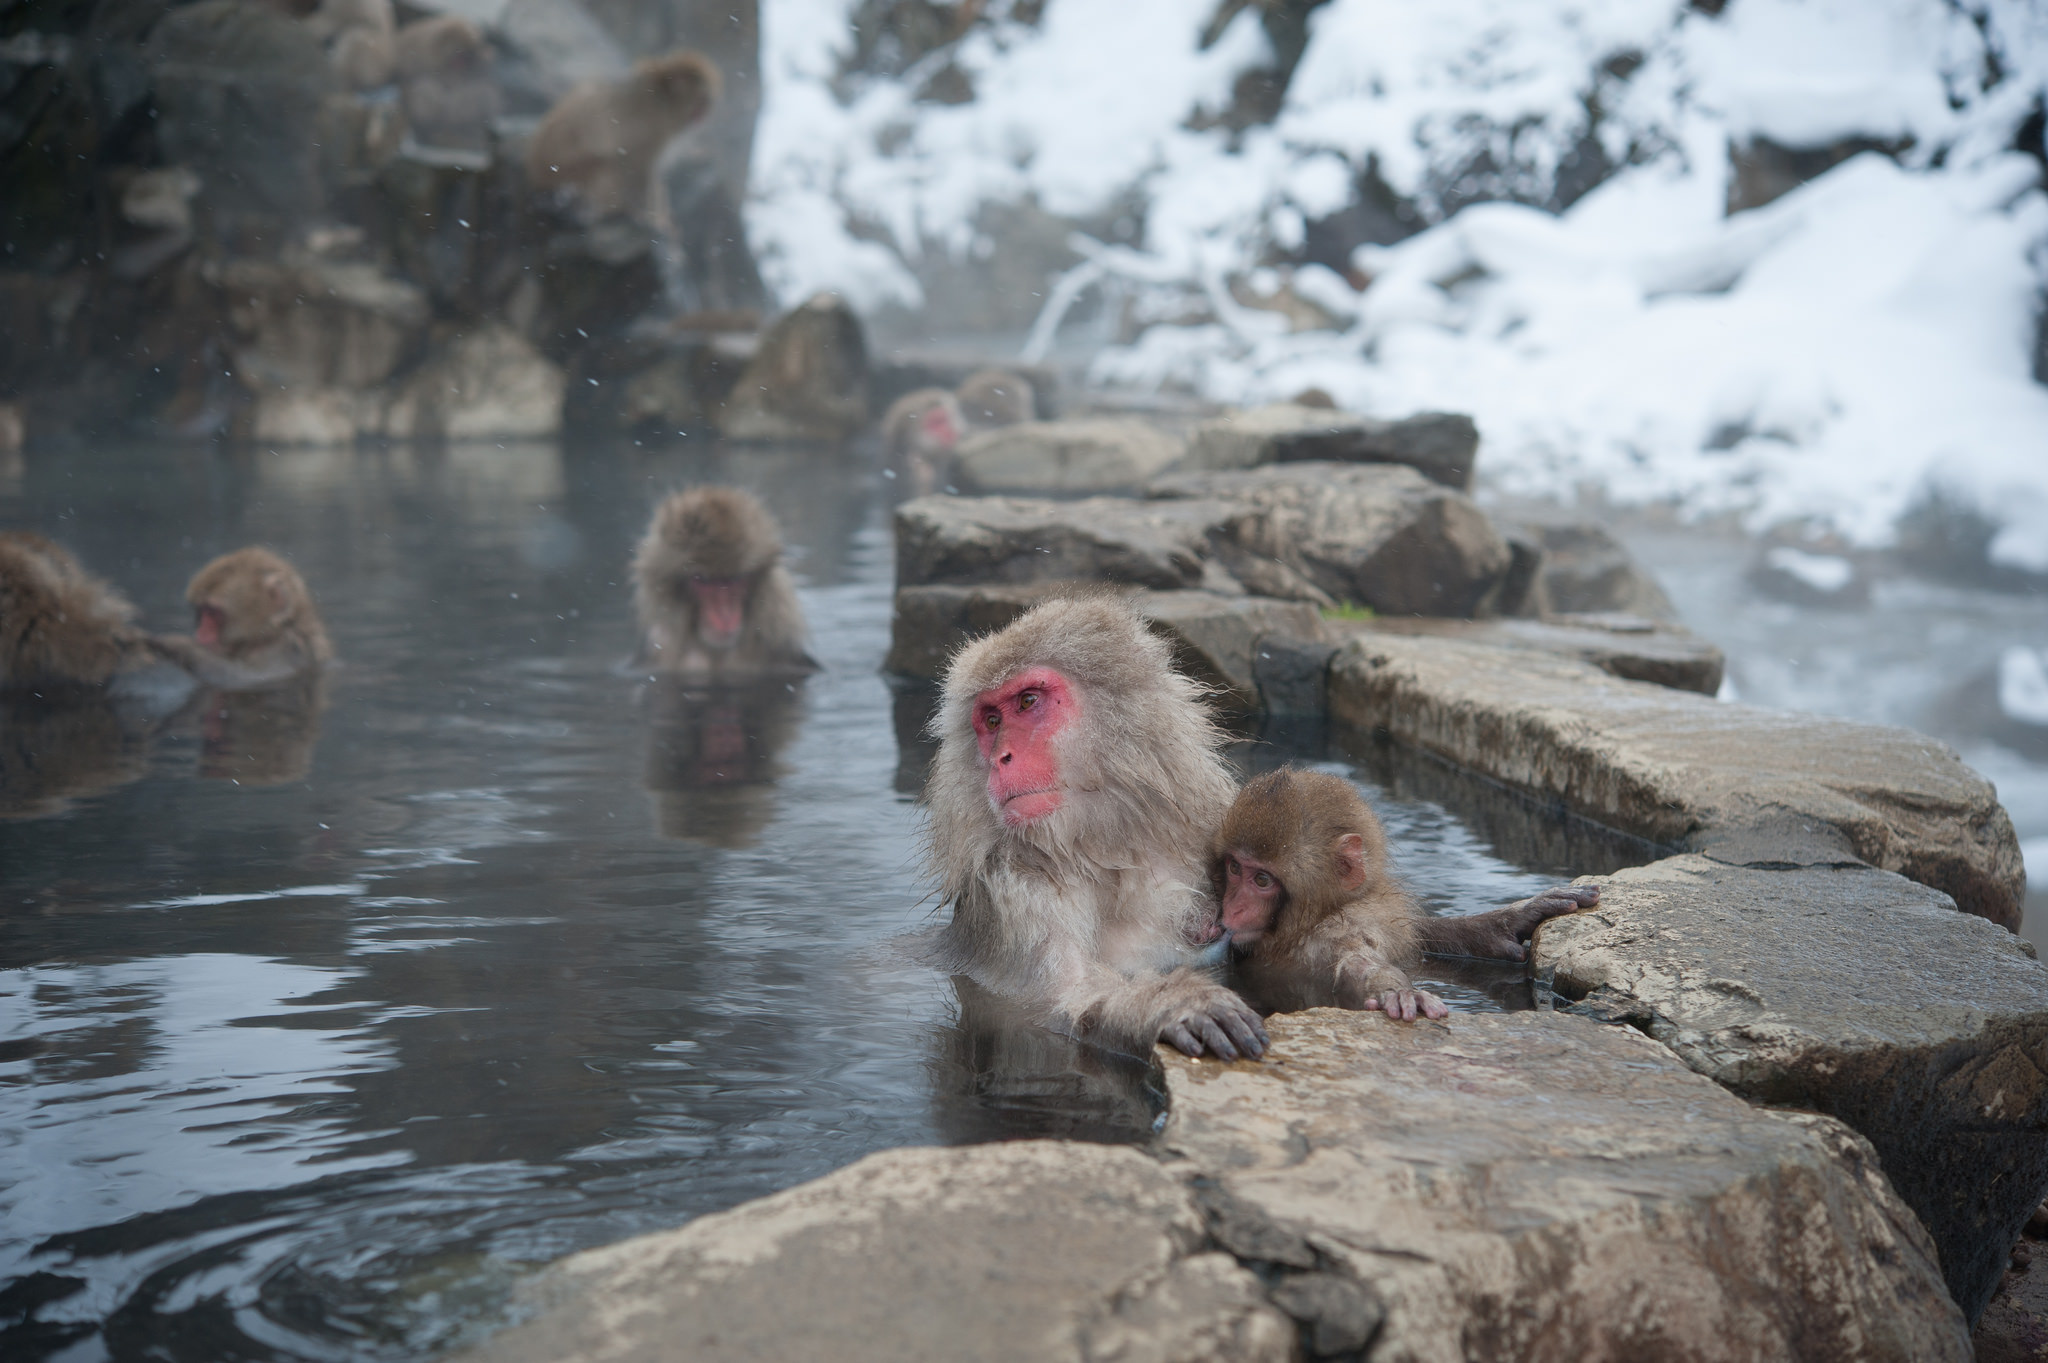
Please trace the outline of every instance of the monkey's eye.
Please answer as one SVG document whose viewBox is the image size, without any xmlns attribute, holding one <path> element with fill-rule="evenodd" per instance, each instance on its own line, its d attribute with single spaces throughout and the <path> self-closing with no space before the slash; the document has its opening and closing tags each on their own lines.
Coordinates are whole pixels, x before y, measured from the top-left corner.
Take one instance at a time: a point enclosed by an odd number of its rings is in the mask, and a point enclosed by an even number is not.
<svg viewBox="0 0 2048 1363">
<path fill-rule="evenodd" d="M 990 731 L 994 731 L 999 728 L 1001 721 L 1001 716 L 999 711 L 992 709 L 984 713 L 984 725 Z"/>
<path fill-rule="evenodd" d="M 1021 712 L 1030 710 L 1035 707 L 1040 698 L 1040 694 L 1032 690 L 1026 690 L 1019 695 L 1017 702 L 1017 708 Z"/>
<path fill-rule="evenodd" d="M 1229 874 L 1233 876 L 1242 874 L 1242 869 L 1236 858 L 1232 857 L 1226 857 L 1226 869 Z"/>
<path fill-rule="evenodd" d="M 1274 879 L 1269 872 L 1262 871 L 1254 873 L 1253 880 L 1255 885 L 1262 890 L 1271 888 L 1274 883 Z"/>
</svg>

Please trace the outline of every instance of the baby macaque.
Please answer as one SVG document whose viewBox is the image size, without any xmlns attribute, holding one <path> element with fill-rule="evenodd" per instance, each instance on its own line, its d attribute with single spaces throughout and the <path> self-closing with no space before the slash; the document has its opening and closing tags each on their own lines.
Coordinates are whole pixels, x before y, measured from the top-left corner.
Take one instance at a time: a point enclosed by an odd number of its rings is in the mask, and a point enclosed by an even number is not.
<svg viewBox="0 0 2048 1363">
<path fill-rule="evenodd" d="M 957 445 L 967 427 L 959 401 L 945 389 L 932 387 L 914 390 L 897 399 L 884 415 L 882 429 L 890 467 L 905 479 L 910 496 L 928 496 L 945 485 L 950 477 Z"/>
<path fill-rule="evenodd" d="M 323 667 L 332 660 L 332 648 L 319 613 L 301 576 L 285 559 L 262 547 L 248 547 L 219 557 L 203 567 L 189 582 L 186 596 L 195 613 L 192 636 L 158 636 L 154 642 L 159 650 L 205 684 L 228 691 L 262 688 Z"/>
<path fill-rule="evenodd" d="M 805 649 L 803 616 L 790 576 L 781 563 L 782 546 L 778 528 L 766 509 L 751 494 L 728 487 L 701 487 L 669 495 L 656 510 L 634 560 L 635 605 L 644 638 L 637 664 L 653 671 L 705 683 L 737 682 L 768 676 L 794 676 L 817 668 Z"/>
<path fill-rule="evenodd" d="M 484 33 L 474 22 L 456 15 L 440 15 L 409 22 L 396 35 L 396 68 L 406 122 L 415 141 L 432 146 L 480 151 L 488 149 L 492 123 L 502 111 L 502 98 L 492 72 L 494 53 Z"/>
<path fill-rule="evenodd" d="M 527 179 L 535 191 L 570 193 L 592 221 L 616 214 L 649 217 L 652 167 L 669 140 L 707 115 L 721 90 L 720 75 L 707 58 L 693 51 L 679 50 L 638 62 L 621 82 L 589 82 L 572 90 L 556 103 L 531 137 L 526 154 Z"/>
<path fill-rule="evenodd" d="M 1190 1055 L 1260 1056 L 1268 1041 L 1256 1011 L 1199 965 L 1190 937 L 1214 912 L 1205 877 L 1208 840 L 1229 805 L 1234 784 L 1220 756 L 1222 737 L 1203 704 L 1199 685 L 1172 669 L 1169 647 L 1121 600 L 1107 594 L 1051 599 L 1000 631 L 963 646 L 950 664 L 932 730 L 940 744 L 926 788 L 928 869 L 952 920 L 932 940 L 934 962 L 1022 1004 L 1034 1020 L 1112 1049 L 1148 1048 L 1162 1039 Z"/>
<path fill-rule="evenodd" d="M 1350 782 L 1332 775 L 1283 768 L 1255 778 L 1239 793 L 1211 842 L 1210 876 L 1220 908 L 1219 921 L 1196 939 L 1227 931 L 1251 993 L 1287 1010 L 1324 1005 L 1379 1011 L 1399 1020 L 1446 1017 L 1449 1009 L 1433 994 L 1416 986 L 1410 975 L 1425 951 L 1521 960 L 1522 942 L 1542 921 L 1598 903 L 1598 887 L 1564 887 L 1491 913 L 1443 920 L 1426 915 L 1389 872 L 1384 834 L 1379 821 Z"/>
<path fill-rule="evenodd" d="M 970 427 L 984 429 L 1011 425 L 1032 420 L 1035 414 L 1035 392 L 1032 384 L 1020 375 L 994 368 L 985 368 L 972 374 L 959 385 L 955 395 Z"/>
<path fill-rule="evenodd" d="M 133 625 L 134 607 L 107 583 L 87 573 L 67 550 L 36 533 L 0 531 L 0 691 L 61 687 L 103 687 L 119 675 L 148 665 L 153 659 L 147 636 Z"/>
</svg>

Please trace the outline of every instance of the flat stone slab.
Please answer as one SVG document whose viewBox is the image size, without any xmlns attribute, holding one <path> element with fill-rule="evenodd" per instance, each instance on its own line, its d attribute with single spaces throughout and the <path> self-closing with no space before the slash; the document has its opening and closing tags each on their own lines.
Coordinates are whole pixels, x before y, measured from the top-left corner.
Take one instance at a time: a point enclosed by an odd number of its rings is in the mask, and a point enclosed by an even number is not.
<svg viewBox="0 0 2048 1363">
<path fill-rule="evenodd" d="M 1268 1019 L 1274 1042 L 1267 1064 L 1196 1062 L 1163 1053 L 1172 1113 L 1162 1141 L 1198 1183 L 1216 1240 L 1244 1260 L 1358 1287 L 1385 1314 L 1368 1351 L 1372 1360 L 1556 1359 L 1755 1360 L 1969 1360 L 1968 1330 L 1942 1283 L 1929 1235 L 1891 1189 L 1863 1138 L 1828 1117 L 1760 1110 L 1688 1070 L 1669 1051 L 1634 1032 L 1551 1012 L 1455 1016 L 1446 1023 L 1395 1023 L 1375 1014 L 1322 1010 Z"/>
<path fill-rule="evenodd" d="M 1901 877 L 1868 868 L 1750 870 L 1692 854 L 1592 880 L 1604 888 L 1598 909 L 1549 922 L 1535 940 L 1535 968 L 1554 970 L 1557 991 L 1584 1001 L 1576 1011 L 1635 1023 L 1698 1072 L 1753 1101 L 1827 1112 L 1869 1138 L 1897 1190 L 1932 1233 L 1950 1290 L 1973 1321 L 1999 1284 L 2009 1248 L 2048 1188 L 2048 971 L 2027 942 L 1979 918 L 1955 913 L 1947 897 Z"/>
<path fill-rule="evenodd" d="M 1283 1363 L 1295 1357 L 1296 1327 L 1265 1298 L 1261 1282 L 1228 1255 L 1207 1248 L 1203 1219 L 1187 1188 L 1149 1157 L 1131 1148 L 1050 1141 L 1027 1141 L 956 1149 L 904 1149 L 873 1155 L 828 1177 L 684 1226 L 573 1256 L 543 1273 L 526 1298 L 539 1313 L 462 1356 L 476 1363 L 644 1363 L 830 1359 L 843 1363 L 1087 1360 Z"/>
<path fill-rule="evenodd" d="M 1059 421 L 1025 422 L 977 433 L 960 442 L 957 452 L 957 479 L 966 490 L 988 493 L 1079 493 L 1134 488 L 1177 462 L 1184 451 L 1180 440 L 1157 425 L 1135 418 L 1100 417 Z"/>
<path fill-rule="evenodd" d="M 1239 469 L 1280 462 L 1323 461 L 1403 464 L 1417 469 L 1436 482 L 1465 492 L 1471 489 L 1479 440 L 1476 425 L 1468 415 L 1447 413 L 1422 413 L 1398 420 L 1375 419 L 1340 411 L 1282 403 L 1233 413 L 1198 424 L 1190 433 L 1184 470 Z"/>
<path fill-rule="evenodd" d="M 1583 660 L 1615 676 L 1713 696 L 1719 690 L 1726 667 L 1723 651 L 1682 627 L 1634 616 L 1611 614 L 1562 617 L 1551 621 L 1508 619 L 1466 621 L 1423 617 L 1396 617 L 1357 621 L 1332 621 L 1332 628 L 1341 636 L 1392 634 L 1457 639 L 1503 648 L 1547 653 Z"/>
<path fill-rule="evenodd" d="M 1203 591 L 1136 591 L 1128 593 L 1131 603 L 1174 648 L 1176 667 L 1217 690 L 1217 699 L 1228 708 L 1255 713 L 1262 706 L 1256 654 L 1261 640 L 1275 636 L 1297 641 L 1321 640 L 1323 624 L 1316 608 L 1302 603 Z M 891 649 L 884 667 L 895 674 L 938 681 L 953 653 L 968 640 L 1002 627 L 1047 597 L 1075 590 L 1101 590 L 1094 584 L 1056 582 L 962 586 L 942 584 L 902 588 L 896 593 Z"/>
<path fill-rule="evenodd" d="M 1228 507 L 1210 540 L 1212 553 L 1247 589 L 1266 596 L 1364 604 L 1382 615 L 1473 616 L 1498 595 L 1513 560 L 1508 545 L 1471 499 L 1402 465 L 1322 462 L 1267 466 L 1249 470 L 1171 474 L 1151 482 L 1145 491 L 1162 506 L 1182 499 Z"/>
<path fill-rule="evenodd" d="M 1942 743 L 1905 729 L 1719 702 L 1691 693 L 1617 678 L 1584 661 L 1461 640 L 1377 634 L 1349 642 L 1329 664 L 1330 719 L 1360 730 L 1378 730 L 1586 817 L 1664 846 L 1700 851 L 1735 865 L 1817 865 L 1865 862 L 1945 892 L 1966 910 L 2017 931 L 2025 882 L 2017 835 L 1993 788 Z"/>
<path fill-rule="evenodd" d="M 954 498 L 934 496 L 906 502 L 895 512 L 896 581 L 899 588 L 934 583 L 977 584 L 1089 580 L 1163 589 L 1194 587 L 1203 581 L 1209 531 L 1229 514 L 1221 504 L 1192 499 L 1156 503 L 1104 496 L 1065 502 L 1007 497 Z"/>
</svg>

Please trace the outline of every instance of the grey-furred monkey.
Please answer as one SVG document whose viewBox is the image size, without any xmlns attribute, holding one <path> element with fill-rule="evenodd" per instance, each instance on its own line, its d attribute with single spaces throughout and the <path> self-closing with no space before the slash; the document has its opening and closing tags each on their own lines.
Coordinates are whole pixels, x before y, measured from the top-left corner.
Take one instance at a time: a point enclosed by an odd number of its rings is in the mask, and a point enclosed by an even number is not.
<svg viewBox="0 0 2048 1363">
<path fill-rule="evenodd" d="M 753 495 L 730 487 L 700 487 L 670 495 L 657 508 L 634 559 L 635 605 L 643 640 L 635 665 L 658 673 L 709 684 L 809 673 L 818 667 L 805 648 L 803 615 L 790 576 L 781 563 L 782 539 L 773 518 Z"/>
<path fill-rule="evenodd" d="M 537 192 L 569 192 L 580 209 L 592 220 L 616 214 L 649 217 L 652 169 L 658 156 L 675 135 L 706 117 L 722 89 L 719 73 L 709 60 L 694 51 L 678 50 L 637 62 L 622 81 L 584 83 L 561 97 L 535 131 L 525 153 L 528 182 Z"/>
<path fill-rule="evenodd" d="M 268 549 L 252 546 L 218 557 L 200 569 L 189 582 L 186 596 L 194 611 L 194 633 L 190 636 L 157 636 L 153 642 L 159 650 L 208 686 L 228 691 L 265 688 L 326 666 L 334 655 L 324 624 L 303 578 L 289 562 Z"/>
<path fill-rule="evenodd" d="M 948 670 L 932 732 L 940 743 L 926 789 L 928 870 L 952 918 L 929 942 L 932 961 L 1018 1001 L 1048 1026 L 1115 1048 L 1147 1048 L 1162 1039 L 1191 1055 L 1260 1056 L 1267 1041 L 1256 1011 L 1199 965 L 1191 942 L 1214 910 L 1205 873 L 1209 841 L 1234 795 L 1234 783 L 1220 756 L 1222 737 L 1200 699 L 1199 686 L 1172 668 L 1169 649 L 1120 598 L 1103 594 L 1054 599 L 960 650 Z"/>
<path fill-rule="evenodd" d="M 145 633 L 134 625 L 134 607 L 108 583 L 88 573 L 68 551 L 37 533 L 0 531 L 0 691 L 58 687 L 101 687 L 156 660 Z"/>
</svg>

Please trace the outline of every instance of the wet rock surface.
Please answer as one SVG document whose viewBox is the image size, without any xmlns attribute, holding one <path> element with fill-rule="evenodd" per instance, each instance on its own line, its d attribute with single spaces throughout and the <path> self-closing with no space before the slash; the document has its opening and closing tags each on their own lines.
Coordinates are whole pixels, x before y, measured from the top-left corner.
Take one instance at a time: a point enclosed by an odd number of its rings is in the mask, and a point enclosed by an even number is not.
<svg viewBox="0 0 2048 1363">
<path fill-rule="evenodd" d="M 964 491 L 1003 493 L 1082 493 L 1134 488 L 1172 465 L 1182 454 L 1181 442 L 1156 425 L 1139 419 L 1111 417 L 1047 422 L 1027 422 L 970 435 L 958 448 L 958 476 Z"/>
<path fill-rule="evenodd" d="M 1964 909 L 2016 930 L 2026 883 L 2017 838 L 1993 787 L 1938 741 L 1904 729 L 1735 705 L 1612 676 L 1585 662 L 1449 639 L 1380 634 L 1352 641 L 1330 663 L 1330 711 L 1333 721 L 1367 732 L 1380 730 L 1462 766 L 1654 843 L 1702 851 L 1733 864 L 1830 865 L 1861 862 L 1899 873 L 1950 895 Z"/>
<path fill-rule="evenodd" d="M 463 1356 L 475 1363 L 516 1363 L 520 1360 L 740 1359 L 947 1360 L 1285 1360 L 1293 1356 L 1295 1326 L 1266 1299 L 1260 1281 L 1228 1255 L 1207 1248 L 1202 1218 L 1187 1188 L 1152 1159 L 1132 1149 L 1053 1141 L 1027 1141 L 956 1149 L 904 1149 L 873 1155 L 831 1176 L 683 1227 L 574 1256 L 548 1272 L 529 1298 L 542 1312 Z"/>
<path fill-rule="evenodd" d="M 1193 500 L 1149 503 L 1107 496 L 1068 502 L 996 497 L 969 499 L 926 497 L 902 505 L 895 514 L 897 587 L 936 583 L 1016 583 L 1093 580 L 1163 589 L 1194 587 L 1202 582 L 1209 529 L 1225 515 L 1221 505 Z"/>
<path fill-rule="evenodd" d="M 1376 419 L 1331 409 L 1284 403 L 1234 413 L 1198 424 L 1190 434 L 1184 467 L 1190 470 L 1243 469 L 1270 463 L 1317 461 L 1400 464 L 1415 468 L 1437 483 L 1463 491 L 1471 490 L 1479 440 L 1476 425 L 1468 415 L 1448 413 L 1423 413 L 1397 420 Z"/>
<path fill-rule="evenodd" d="M 1616 676 L 1713 696 L 1720 687 L 1726 662 L 1720 649 L 1679 626 L 1626 615 L 1559 616 L 1547 621 L 1516 619 L 1472 621 L 1419 618 L 1396 618 L 1333 623 L 1333 629 L 1347 636 L 1389 634 L 1464 640 L 1497 648 L 1533 651 L 1582 660 Z"/>
<path fill-rule="evenodd" d="M 1594 613 L 1623 613 L 1653 620 L 1676 622 L 1679 614 L 1657 581 L 1603 525 L 1590 518 L 1563 512 L 1526 513 L 1501 518 L 1503 533 L 1527 556 L 1532 574 L 1526 595 L 1501 606 L 1504 614 L 1546 616 Z"/>
<path fill-rule="evenodd" d="M 1733 867 L 1693 854 L 1603 877 L 1599 907 L 1546 924 L 1534 943 L 1534 968 L 1554 971 L 1557 992 L 1582 1001 L 1573 1011 L 1634 1024 L 1697 1071 L 1754 1102 L 1822 1112 L 1841 1119 L 1869 1139 L 1894 1186 L 1932 1233 L 1949 1289 L 1974 1321 L 1998 1284 L 2009 1247 L 2048 1190 L 2048 1144 L 2039 1134 L 2048 1113 L 2048 971 L 2022 939 L 1953 909 L 1946 897 L 1899 876 L 1861 867 L 1767 870 Z"/>
<path fill-rule="evenodd" d="M 1305 1267 L 1362 1285 L 1385 1312 L 1368 1348 L 1370 1358 L 1969 1359 L 1963 1319 L 1942 1287 L 1932 1243 L 1879 1171 L 1868 1144 L 1833 1119 L 1757 1109 L 1689 1071 L 1668 1051 L 1635 1033 L 1549 1012 L 1455 1017 L 1447 1023 L 1393 1024 L 1374 1014 L 1319 1010 L 1270 1020 L 1275 1044 L 1267 1064 L 1194 1063 L 1163 1053 L 1172 1112 L 1161 1143 L 1228 1213 L 1210 1216 L 1219 1242 L 1293 1286 L 1287 1271 Z"/>
</svg>

